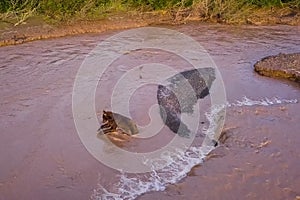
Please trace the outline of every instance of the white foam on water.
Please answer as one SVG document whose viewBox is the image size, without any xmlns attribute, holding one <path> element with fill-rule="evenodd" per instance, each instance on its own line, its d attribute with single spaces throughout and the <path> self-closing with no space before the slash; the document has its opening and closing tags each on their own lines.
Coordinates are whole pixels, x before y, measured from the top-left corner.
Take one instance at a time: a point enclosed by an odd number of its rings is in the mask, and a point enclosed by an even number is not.
<svg viewBox="0 0 300 200">
<path fill-rule="evenodd" d="M 153 191 L 164 191 L 168 185 L 176 183 L 187 176 L 188 172 L 195 166 L 201 164 L 204 160 L 207 154 L 211 152 L 215 147 L 208 145 L 203 145 L 201 146 L 192 146 L 185 152 L 181 149 L 176 149 L 175 153 L 166 153 L 162 158 L 164 162 L 171 163 L 167 166 L 160 170 L 154 170 L 150 173 L 144 174 L 132 174 L 120 173 L 118 182 L 114 184 L 110 192 L 99 183 L 98 187 L 93 192 L 91 198 L 94 200 L 132 200 L 145 193 Z M 214 138 L 214 135 L 220 127 L 218 122 L 221 120 L 223 115 L 219 113 L 224 112 L 224 108 L 229 107 L 254 106 L 266 106 L 282 104 L 293 104 L 298 103 L 298 99 L 281 99 L 277 97 L 271 98 L 273 99 L 266 98 L 258 100 L 253 100 L 245 96 L 242 100 L 238 100 L 233 103 L 228 103 L 225 105 L 217 105 L 212 107 L 210 111 L 205 113 L 205 115 L 209 122 L 209 127 L 201 131 L 210 138 Z M 146 160 L 147 163 L 154 166 L 160 162 L 156 160 Z"/>
<path fill-rule="evenodd" d="M 161 157 L 162 160 L 145 160 L 148 165 L 158 167 L 159 163 L 171 163 L 163 168 L 159 170 L 154 170 L 150 173 L 144 174 L 131 174 L 121 173 L 119 176 L 119 181 L 110 188 L 114 192 L 109 191 L 100 184 L 98 186 L 94 191 L 91 198 L 95 200 L 130 200 L 134 199 L 143 194 L 147 192 L 154 191 L 161 191 L 165 190 L 166 186 L 173 184 L 186 177 L 193 167 L 202 163 L 207 154 L 212 151 L 215 147 L 209 145 L 197 146 L 199 147 L 191 146 L 188 150 L 184 152 L 184 150 L 179 148 L 171 152 L 165 152 Z M 213 115 L 217 115 L 219 110 L 224 108 L 224 106 L 219 106 L 212 109 L 210 113 L 206 115 L 211 124 L 210 127 L 215 126 L 216 122 L 212 122 L 217 118 Z M 205 134 L 209 135 L 214 129 L 210 128 L 205 131 Z"/>
<path fill-rule="evenodd" d="M 169 165 L 161 170 L 153 170 L 151 173 L 142 175 L 135 175 L 132 177 L 128 174 L 123 173 L 119 176 L 120 178 L 119 182 L 114 186 L 117 188 L 117 192 L 113 193 L 108 191 L 100 185 L 95 189 L 91 199 L 111 200 L 109 199 L 117 200 L 121 199 L 126 200 L 131 200 L 147 192 L 154 191 L 161 191 L 165 190 L 166 186 L 170 184 L 174 184 L 183 178 L 186 177 L 188 172 L 195 166 L 202 163 L 207 153 L 211 151 L 214 147 L 204 147 L 206 148 L 198 147 L 191 147 L 188 151 L 184 152 L 180 150 L 177 151 L 177 154 L 170 155 L 168 159 L 172 159 L 172 164 Z"/>
<path fill-rule="evenodd" d="M 281 99 L 277 97 L 269 98 L 265 98 L 258 100 L 253 100 L 245 96 L 241 99 L 243 100 L 237 100 L 236 102 L 229 104 L 228 102 L 227 106 L 229 107 L 233 107 L 250 106 L 266 106 L 282 104 L 293 104 L 298 103 L 298 100 L 296 99 Z"/>
</svg>

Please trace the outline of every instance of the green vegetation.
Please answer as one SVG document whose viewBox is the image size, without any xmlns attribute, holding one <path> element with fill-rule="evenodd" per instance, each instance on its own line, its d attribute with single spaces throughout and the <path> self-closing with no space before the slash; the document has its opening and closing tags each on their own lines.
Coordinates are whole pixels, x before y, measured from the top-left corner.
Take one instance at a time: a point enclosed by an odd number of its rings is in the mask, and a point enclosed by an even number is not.
<svg viewBox="0 0 300 200">
<path fill-rule="evenodd" d="M 240 17 L 254 9 L 265 8 L 283 8 L 300 9 L 300 0 L 0 0 L 0 20 L 9 22 L 17 25 L 25 21 L 29 17 L 35 15 L 40 15 L 45 17 L 46 19 L 56 21 L 66 21 L 72 19 L 90 19 L 103 17 L 111 13 L 130 11 L 155 11 L 160 10 L 175 11 L 187 9 L 192 10 L 200 16 L 204 18 L 222 18 L 227 19 Z"/>
</svg>

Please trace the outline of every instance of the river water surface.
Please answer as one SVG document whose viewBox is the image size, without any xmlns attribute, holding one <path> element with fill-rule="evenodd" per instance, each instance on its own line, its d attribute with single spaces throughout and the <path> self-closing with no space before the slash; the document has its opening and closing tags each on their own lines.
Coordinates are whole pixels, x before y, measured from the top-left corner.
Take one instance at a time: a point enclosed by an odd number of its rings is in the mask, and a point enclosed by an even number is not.
<svg viewBox="0 0 300 200">
<path fill-rule="evenodd" d="M 172 166 L 165 171 L 138 175 L 121 173 L 104 165 L 95 159 L 86 149 L 79 138 L 74 123 L 72 111 L 72 97 L 73 85 L 78 70 L 86 56 L 98 43 L 118 32 L 111 32 L 99 35 L 91 34 L 31 42 L 16 46 L 0 47 L 0 135 L 0 199 L 154 199 L 293 199 L 300 198 L 300 179 L 298 169 L 300 165 L 299 106 L 300 94 L 299 85 L 291 82 L 258 76 L 253 70 L 254 63 L 266 56 L 282 53 L 300 52 L 300 27 L 282 26 L 265 27 L 188 24 L 184 25 L 166 27 L 189 35 L 203 46 L 214 60 L 223 78 L 228 104 L 225 126 L 229 136 L 225 143 L 213 151 L 215 156 L 202 163 L 202 159 L 192 154 L 199 154 L 197 143 L 203 139 L 203 133 L 199 132 L 194 142 L 191 155 L 182 155 L 182 163 Z M 149 62 L 164 63 L 180 71 L 190 67 L 187 63 L 166 52 L 150 50 L 139 51 L 126 53 L 111 66 L 99 80 L 95 108 L 100 121 L 102 109 L 110 109 L 110 97 L 113 90 L 113 86 L 124 73 L 133 67 Z M 148 111 L 156 102 L 156 85 L 147 85 L 136 90 L 130 101 L 130 113 L 140 126 L 150 122 Z M 115 141 L 116 145 L 131 151 L 148 152 L 156 149 L 170 141 L 174 135 L 165 127 L 160 134 L 148 140 L 135 139 L 124 143 Z M 203 123 L 201 130 L 205 129 L 212 120 L 203 114 L 200 119 Z M 203 104 L 209 114 L 209 101 L 204 99 Z M 192 167 L 201 164 L 190 172 Z"/>
</svg>

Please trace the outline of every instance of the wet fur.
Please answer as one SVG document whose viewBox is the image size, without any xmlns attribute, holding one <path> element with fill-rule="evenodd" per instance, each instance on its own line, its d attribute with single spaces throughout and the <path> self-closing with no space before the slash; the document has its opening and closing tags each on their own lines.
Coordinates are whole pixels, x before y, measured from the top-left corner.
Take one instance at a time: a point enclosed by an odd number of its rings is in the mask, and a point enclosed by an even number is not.
<svg viewBox="0 0 300 200">
<path fill-rule="evenodd" d="M 113 132 L 122 132 L 123 134 L 132 135 L 137 134 L 138 132 L 138 130 L 136 124 L 129 118 L 125 116 L 121 115 L 117 113 L 114 113 L 110 111 L 104 111 L 103 109 L 103 113 L 102 118 L 103 119 L 102 124 L 98 130 L 98 132 L 102 132 L 101 131 L 105 134 Z"/>
</svg>

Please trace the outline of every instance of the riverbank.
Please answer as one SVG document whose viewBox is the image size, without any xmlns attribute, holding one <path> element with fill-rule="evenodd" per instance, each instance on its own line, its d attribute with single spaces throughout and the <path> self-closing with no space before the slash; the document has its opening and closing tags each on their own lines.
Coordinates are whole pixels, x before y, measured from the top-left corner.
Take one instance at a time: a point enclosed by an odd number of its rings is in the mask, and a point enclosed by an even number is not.
<svg viewBox="0 0 300 200">
<path fill-rule="evenodd" d="M 121 12 L 110 14 L 106 17 L 96 18 L 92 20 L 80 19 L 76 19 L 67 21 L 52 23 L 46 20 L 41 16 L 34 16 L 29 18 L 16 26 L 12 23 L 0 20 L 0 46 L 13 45 L 36 40 L 61 37 L 70 35 L 74 35 L 86 33 L 99 33 L 111 30 L 118 30 L 153 25 L 168 24 L 173 25 L 194 22 L 233 24 L 246 24 L 259 26 L 260 25 L 275 25 L 280 24 L 298 26 L 300 25 L 300 10 L 288 8 L 270 8 L 262 8 L 245 12 L 243 16 L 238 16 L 235 18 L 227 18 L 220 15 L 207 17 L 202 15 L 198 9 L 188 9 L 163 11 L 143 12 L 141 13 L 136 11 L 128 12 Z"/>
<path fill-rule="evenodd" d="M 2 21 L 0 32 L 0 46 L 13 45 L 36 40 L 61 37 L 72 35 L 76 35 L 86 33 L 99 33 L 111 30 L 116 30 L 132 28 L 146 26 L 155 23 L 159 24 L 171 20 L 162 12 L 157 12 L 153 13 L 144 13 L 142 16 L 136 13 L 116 14 L 111 16 L 104 19 L 92 20 L 78 20 L 70 22 L 59 23 L 55 24 L 48 23 L 38 16 L 30 18 L 24 23 L 17 26 L 3 22 Z"/>
</svg>

